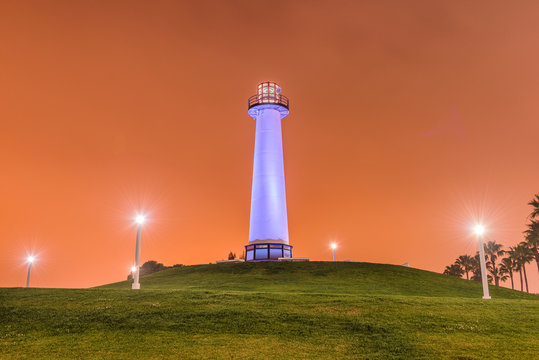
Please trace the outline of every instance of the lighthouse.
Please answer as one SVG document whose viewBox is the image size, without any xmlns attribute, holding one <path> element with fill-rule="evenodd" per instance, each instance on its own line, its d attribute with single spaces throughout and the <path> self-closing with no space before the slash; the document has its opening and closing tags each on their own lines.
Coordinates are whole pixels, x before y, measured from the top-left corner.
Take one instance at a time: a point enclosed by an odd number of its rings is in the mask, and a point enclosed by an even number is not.
<svg viewBox="0 0 539 360">
<path fill-rule="evenodd" d="M 281 121 L 289 114 L 289 99 L 281 93 L 281 88 L 274 82 L 264 82 L 258 85 L 257 93 L 248 99 L 248 113 L 256 122 L 254 160 L 252 186 L 250 219 L 249 242 L 245 247 L 245 261 L 276 261 L 280 258 L 292 258 L 292 247 L 289 243 L 283 153 Z"/>
</svg>

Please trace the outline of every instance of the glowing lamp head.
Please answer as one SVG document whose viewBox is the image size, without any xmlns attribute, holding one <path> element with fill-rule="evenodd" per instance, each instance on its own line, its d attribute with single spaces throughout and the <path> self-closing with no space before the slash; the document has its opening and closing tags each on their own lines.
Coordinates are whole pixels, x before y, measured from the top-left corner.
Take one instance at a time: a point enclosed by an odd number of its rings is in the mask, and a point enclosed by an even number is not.
<svg viewBox="0 0 539 360">
<path fill-rule="evenodd" d="M 145 216 L 141 214 L 140 214 L 136 216 L 135 221 L 137 224 L 142 225 L 145 221 Z"/>
<path fill-rule="evenodd" d="M 136 272 L 136 266 L 132 266 L 131 268 L 131 272 L 133 273 Z"/>
<path fill-rule="evenodd" d="M 336 243 L 332 243 L 331 246 L 332 249 L 336 249 L 337 248 L 337 244 Z"/>
<path fill-rule="evenodd" d="M 480 236 L 484 234 L 485 230 L 484 226 L 478 224 L 474 227 L 474 231 L 476 235 Z"/>
<path fill-rule="evenodd" d="M 28 256 L 27 258 L 27 262 L 29 263 L 33 263 L 35 261 L 35 257 L 33 256 Z"/>
</svg>

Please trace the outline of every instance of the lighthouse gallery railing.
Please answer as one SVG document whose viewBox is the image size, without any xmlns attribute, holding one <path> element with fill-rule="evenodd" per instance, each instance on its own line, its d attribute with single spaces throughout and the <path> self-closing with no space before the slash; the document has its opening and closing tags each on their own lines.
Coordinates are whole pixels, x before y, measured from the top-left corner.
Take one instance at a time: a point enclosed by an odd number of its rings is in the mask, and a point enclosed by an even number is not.
<svg viewBox="0 0 539 360">
<path fill-rule="evenodd" d="M 289 100 L 286 96 L 279 94 L 271 94 L 265 95 L 258 94 L 251 96 L 248 100 L 248 107 L 249 109 L 254 106 L 264 104 L 276 104 L 281 105 L 289 109 Z"/>
</svg>

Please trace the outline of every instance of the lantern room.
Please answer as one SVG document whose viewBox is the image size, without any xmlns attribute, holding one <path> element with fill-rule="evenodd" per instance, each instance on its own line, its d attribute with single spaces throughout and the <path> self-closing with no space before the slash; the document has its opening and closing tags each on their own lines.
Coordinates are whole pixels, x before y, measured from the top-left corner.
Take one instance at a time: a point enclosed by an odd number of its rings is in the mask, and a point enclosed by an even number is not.
<svg viewBox="0 0 539 360">
<path fill-rule="evenodd" d="M 275 104 L 283 106 L 287 109 L 289 108 L 289 102 L 287 97 L 281 94 L 281 89 L 276 82 L 267 81 L 259 84 L 257 90 L 257 94 L 250 97 L 248 103 L 249 109 L 254 106 L 258 105 L 267 104 Z"/>
</svg>

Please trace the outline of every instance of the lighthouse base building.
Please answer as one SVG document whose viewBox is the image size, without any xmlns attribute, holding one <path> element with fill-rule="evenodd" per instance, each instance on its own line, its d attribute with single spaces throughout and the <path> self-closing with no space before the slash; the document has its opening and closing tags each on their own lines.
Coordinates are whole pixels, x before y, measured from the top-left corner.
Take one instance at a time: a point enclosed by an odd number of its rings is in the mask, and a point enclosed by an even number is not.
<svg viewBox="0 0 539 360">
<path fill-rule="evenodd" d="M 248 113 L 256 122 L 256 129 L 250 219 L 249 244 L 245 246 L 245 261 L 276 261 L 292 258 L 292 247 L 289 243 L 284 170 L 283 151 L 281 121 L 289 114 L 289 101 L 287 97 L 281 94 L 281 88 L 274 82 L 265 82 L 258 85 L 257 94 L 252 96 L 248 100 Z"/>
<path fill-rule="evenodd" d="M 259 242 L 250 242 L 250 244 L 245 246 L 245 252 L 246 256 L 245 261 L 279 261 L 288 258 L 292 258 L 292 246 L 287 244 L 269 242 L 272 240 L 262 240 Z"/>
</svg>

